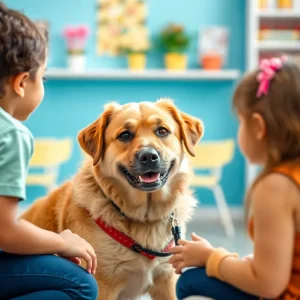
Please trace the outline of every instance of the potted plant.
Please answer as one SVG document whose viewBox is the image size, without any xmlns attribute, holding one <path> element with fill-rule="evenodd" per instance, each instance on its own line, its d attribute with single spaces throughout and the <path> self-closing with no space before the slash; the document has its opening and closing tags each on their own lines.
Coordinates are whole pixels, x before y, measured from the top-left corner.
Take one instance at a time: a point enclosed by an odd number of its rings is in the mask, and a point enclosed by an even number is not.
<svg viewBox="0 0 300 300">
<path fill-rule="evenodd" d="M 191 39 L 186 32 L 184 27 L 180 25 L 176 24 L 170 24 L 164 28 L 161 33 L 160 37 L 162 44 L 166 51 L 165 58 L 165 65 L 167 69 L 174 70 L 179 70 L 186 69 L 187 65 L 187 56 L 185 52 L 188 48 L 190 44 Z"/>
<path fill-rule="evenodd" d="M 63 34 L 66 41 L 68 57 L 67 60 L 68 68 L 74 71 L 80 71 L 84 69 L 86 65 L 86 46 L 87 38 L 89 34 L 89 28 L 83 24 L 78 26 L 68 26 L 64 29 Z"/>
<path fill-rule="evenodd" d="M 142 28 L 131 28 L 131 30 L 124 33 L 121 38 L 121 51 L 127 55 L 128 65 L 129 69 L 138 70 L 145 69 L 146 65 L 146 55 L 150 48 L 150 44 L 147 33 L 146 29 Z"/>
</svg>

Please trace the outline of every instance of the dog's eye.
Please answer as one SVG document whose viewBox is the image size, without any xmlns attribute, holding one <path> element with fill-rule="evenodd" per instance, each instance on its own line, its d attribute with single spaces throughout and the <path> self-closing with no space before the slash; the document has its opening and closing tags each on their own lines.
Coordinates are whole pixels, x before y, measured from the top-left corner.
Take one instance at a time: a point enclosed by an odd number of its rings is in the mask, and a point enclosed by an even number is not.
<svg viewBox="0 0 300 300">
<path fill-rule="evenodd" d="M 156 135 L 160 137 L 167 137 L 165 136 L 169 135 L 170 132 L 165 128 L 163 127 L 159 127 L 156 131 Z"/>
<path fill-rule="evenodd" d="M 119 140 L 126 142 L 132 140 L 133 136 L 129 131 L 125 131 L 121 133 L 118 137 Z"/>
</svg>

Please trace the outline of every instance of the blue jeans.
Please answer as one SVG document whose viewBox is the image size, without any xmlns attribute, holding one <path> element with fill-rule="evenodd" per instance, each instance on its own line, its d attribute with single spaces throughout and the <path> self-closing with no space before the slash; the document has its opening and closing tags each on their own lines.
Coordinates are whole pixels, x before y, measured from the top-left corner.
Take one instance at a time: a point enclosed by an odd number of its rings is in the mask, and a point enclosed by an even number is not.
<svg viewBox="0 0 300 300">
<path fill-rule="evenodd" d="M 87 272 L 81 267 L 65 259 L 51 255 L 17 255 L 5 253 L 0 251 L 0 299 L 29 300 L 67 300 L 76 299 L 93 300 L 97 299 L 98 289 L 97 283 L 93 276 Z"/>
<path fill-rule="evenodd" d="M 216 300 L 228 300 L 226 299 L 235 300 L 258 300 L 259 298 L 255 296 L 246 293 L 230 285 L 215 278 L 207 277 L 205 268 L 196 268 L 194 269 L 190 269 L 184 272 L 180 277 L 177 283 L 176 290 L 177 296 L 179 300 L 181 300 L 190 296 L 204 296 L 209 297 Z"/>
</svg>

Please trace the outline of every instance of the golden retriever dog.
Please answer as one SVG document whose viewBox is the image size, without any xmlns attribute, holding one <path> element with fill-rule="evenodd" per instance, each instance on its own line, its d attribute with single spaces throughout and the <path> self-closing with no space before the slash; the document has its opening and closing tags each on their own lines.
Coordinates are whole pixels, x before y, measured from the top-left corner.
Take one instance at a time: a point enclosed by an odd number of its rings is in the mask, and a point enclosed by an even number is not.
<svg viewBox="0 0 300 300">
<path fill-rule="evenodd" d="M 201 138 L 203 131 L 202 122 L 198 119 L 179 111 L 170 99 L 161 99 L 156 102 L 131 103 L 123 105 L 112 103 L 106 105 L 103 113 L 98 119 L 79 133 L 78 139 L 82 148 L 92 158 L 86 160 L 79 172 L 70 180 L 45 197 L 37 201 L 33 205 L 22 217 L 38 226 L 58 233 L 68 228 L 85 239 L 94 247 L 97 257 L 97 266 L 96 277 L 99 287 L 99 299 L 104 300 L 139 299 L 141 295 L 149 293 L 153 300 L 176 300 L 175 287 L 177 278 L 170 264 L 166 246 L 170 247 L 173 239 L 171 222 L 175 217 L 184 235 L 186 225 L 196 204 L 188 185 L 188 165 L 185 151 L 194 156 L 194 147 Z"/>
</svg>

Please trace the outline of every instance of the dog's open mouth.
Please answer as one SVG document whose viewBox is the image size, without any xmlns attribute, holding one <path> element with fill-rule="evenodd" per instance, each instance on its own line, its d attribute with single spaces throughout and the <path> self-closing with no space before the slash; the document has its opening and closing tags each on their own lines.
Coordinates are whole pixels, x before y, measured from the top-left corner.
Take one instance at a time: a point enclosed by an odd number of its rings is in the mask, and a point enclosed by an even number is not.
<svg viewBox="0 0 300 300">
<path fill-rule="evenodd" d="M 151 192 L 160 188 L 165 184 L 174 165 L 176 161 L 172 161 L 168 170 L 165 172 L 159 173 L 161 172 L 154 172 L 152 171 L 146 172 L 137 176 L 133 176 L 124 166 L 120 166 L 119 169 L 121 173 L 125 176 L 130 184 L 137 189 Z"/>
</svg>

